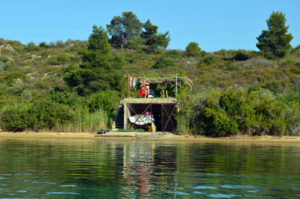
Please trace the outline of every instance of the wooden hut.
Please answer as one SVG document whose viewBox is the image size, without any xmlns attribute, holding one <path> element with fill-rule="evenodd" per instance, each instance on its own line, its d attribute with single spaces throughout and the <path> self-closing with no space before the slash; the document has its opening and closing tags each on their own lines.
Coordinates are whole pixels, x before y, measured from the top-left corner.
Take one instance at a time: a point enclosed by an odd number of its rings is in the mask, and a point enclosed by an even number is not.
<svg viewBox="0 0 300 199">
<path fill-rule="evenodd" d="M 176 98 L 126 98 L 121 101 L 119 107 L 113 126 L 113 129 L 125 129 L 123 130 L 134 128 L 144 128 L 143 125 L 153 123 L 151 124 L 156 126 L 156 131 L 166 132 L 164 131 L 172 132 L 177 127 L 177 123 L 174 115 L 177 110 L 177 102 Z M 176 85 L 180 86 L 182 82 L 186 83 L 192 90 L 192 82 L 189 78 L 183 77 L 156 78 L 151 78 L 137 77 L 137 81 L 146 80 L 146 79 L 151 81 L 151 84 L 160 84 L 165 85 L 169 84 Z"/>
</svg>

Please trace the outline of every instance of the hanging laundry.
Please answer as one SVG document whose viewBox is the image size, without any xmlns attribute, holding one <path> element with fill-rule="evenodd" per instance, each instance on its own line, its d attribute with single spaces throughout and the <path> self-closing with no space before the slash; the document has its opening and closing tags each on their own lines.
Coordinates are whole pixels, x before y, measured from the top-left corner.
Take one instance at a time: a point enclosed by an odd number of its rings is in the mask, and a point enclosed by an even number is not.
<svg viewBox="0 0 300 199">
<path fill-rule="evenodd" d="M 136 78 L 133 78 L 132 85 L 132 87 L 136 87 Z"/>
<path fill-rule="evenodd" d="M 129 78 L 129 87 L 132 87 L 132 83 L 133 77 L 131 75 Z"/>
</svg>

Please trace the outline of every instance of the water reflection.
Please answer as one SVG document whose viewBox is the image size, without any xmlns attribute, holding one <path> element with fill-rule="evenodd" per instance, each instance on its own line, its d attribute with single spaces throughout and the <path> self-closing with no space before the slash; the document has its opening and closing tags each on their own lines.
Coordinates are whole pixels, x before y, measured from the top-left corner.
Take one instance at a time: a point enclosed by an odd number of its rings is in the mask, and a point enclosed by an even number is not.
<svg viewBox="0 0 300 199">
<path fill-rule="evenodd" d="M 277 146 L 267 145 L 243 145 L 221 144 L 191 143 L 125 142 L 90 140 L 24 140 L 2 139 L 0 143 L 0 198 L 125 198 L 270 198 L 296 198 L 300 193 L 300 147 L 296 145 L 281 145 Z"/>
</svg>

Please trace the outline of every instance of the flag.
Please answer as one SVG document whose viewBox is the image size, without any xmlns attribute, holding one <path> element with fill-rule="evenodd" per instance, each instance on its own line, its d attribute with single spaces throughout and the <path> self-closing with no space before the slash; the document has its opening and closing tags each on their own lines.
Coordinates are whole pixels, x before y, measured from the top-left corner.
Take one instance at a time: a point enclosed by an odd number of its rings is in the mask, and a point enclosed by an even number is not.
<svg viewBox="0 0 300 199">
<path fill-rule="evenodd" d="M 129 78 L 129 87 L 132 87 L 132 79 L 133 79 L 131 75 Z"/>
<path fill-rule="evenodd" d="M 132 86 L 135 87 L 136 87 L 136 78 L 133 78 Z"/>
</svg>

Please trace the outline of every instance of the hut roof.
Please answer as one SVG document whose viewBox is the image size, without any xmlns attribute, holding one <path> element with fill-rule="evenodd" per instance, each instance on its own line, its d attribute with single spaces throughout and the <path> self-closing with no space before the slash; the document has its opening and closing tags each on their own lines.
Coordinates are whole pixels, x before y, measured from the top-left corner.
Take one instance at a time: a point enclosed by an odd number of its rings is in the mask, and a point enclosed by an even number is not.
<svg viewBox="0 0 300 199">
<path fill-rule="evenodd" d="M 126 98 L 121 101 L 121 104 L 127 103 L 140 104 L 172 104 L 177 103 L 177 102 L 176 98 Z"/>
<path fill-rule="evenodd" d="M 172 84 L 174 83 L 175 85 L 176 81 L 176 77 L 168 77 L 164 78 L 158 77 L 137 77 L 137 78 L 138 81 L 143 80 L 150 80 L 151 82 L 151 84 L 168 84 L 172 83 Z M 177 82 L 183 82 L 187 84 L 190 88 L 192 88 L 193 82 L 190 78 L 184 77 L 177 77 Z"/>
</svg>

